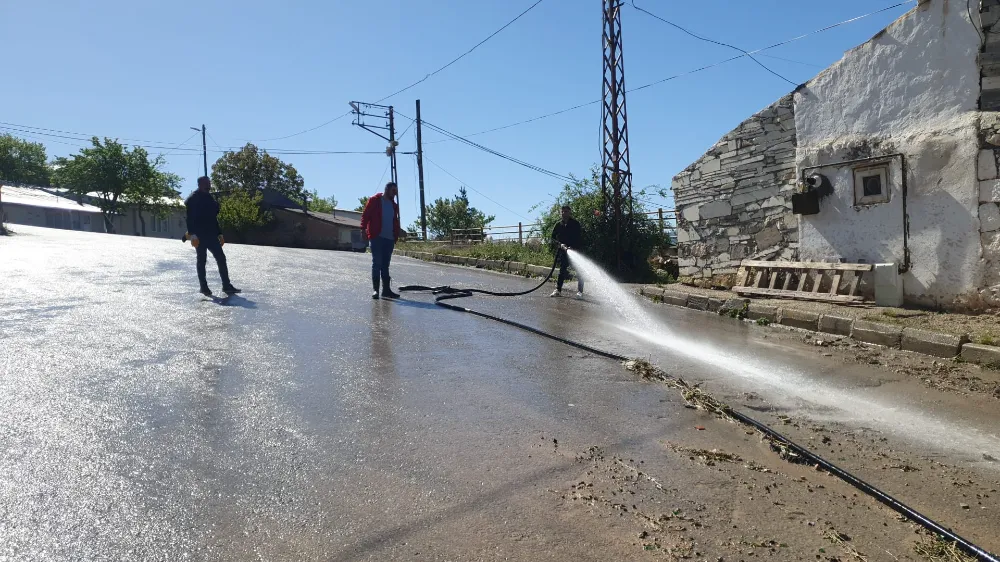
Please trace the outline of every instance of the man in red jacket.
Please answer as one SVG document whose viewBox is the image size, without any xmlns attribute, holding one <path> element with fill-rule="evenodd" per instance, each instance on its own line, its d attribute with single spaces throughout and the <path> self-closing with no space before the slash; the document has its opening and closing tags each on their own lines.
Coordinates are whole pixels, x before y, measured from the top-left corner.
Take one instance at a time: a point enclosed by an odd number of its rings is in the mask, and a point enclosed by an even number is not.
<svg viewBox="0 0 1000 562">
<path fill-rule="evenodd" d="M 397 199 L 398 189 L 395 183 L 390 182 L 385 185 L 384 192 L 376 194 L 369 199 L 362 214 L 361 227 L 362 232 L 370 244 L 373 260 L 372 269 L 373 299 L 379 299 L 379 282 L 381 277 L 382 290 L 381 296 L 388 298 L 399 298 L 398 294 L 392 292 L 390 286 L 389 266 L 395 242 L 399 237 L 401 232 L 399 209 Z"/>
</svg>

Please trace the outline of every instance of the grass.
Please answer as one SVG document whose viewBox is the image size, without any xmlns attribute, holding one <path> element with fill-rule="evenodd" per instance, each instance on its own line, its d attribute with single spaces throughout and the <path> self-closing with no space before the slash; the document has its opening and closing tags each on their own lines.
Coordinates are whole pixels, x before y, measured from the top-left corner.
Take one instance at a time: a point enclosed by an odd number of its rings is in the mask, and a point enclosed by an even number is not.
<svg viewBox="0 0 1000 562">
<path fill-rule="evenodd" d="M 995 346 L 997 345 L 997 340 L 995 336 L 991 333 L 988 332 L 978 336 L 975 341 L 980 344 L 984 345 Z"/>
<path fill-rule="evenodd" d="M 539 246 L 504 243 L 492 243 L 486 242 L 470 246 L 455 246 L 426 242 L 400 242 L 396 247 L 402 250 L 452 255 L 499 261 L 511 261 L 547 267 L 552 265 L 554 257 L 547 247 Z"/>
<path fill-rule="evenodd" d="M 917 554 L 932 562 L 973 562 L 977 559 L 968 556 L 961 552 L 957 547 L 956 543 L 947 542 L 941 539 L 934 539 L 915 544 L 914 549 Z"/>
</svg>

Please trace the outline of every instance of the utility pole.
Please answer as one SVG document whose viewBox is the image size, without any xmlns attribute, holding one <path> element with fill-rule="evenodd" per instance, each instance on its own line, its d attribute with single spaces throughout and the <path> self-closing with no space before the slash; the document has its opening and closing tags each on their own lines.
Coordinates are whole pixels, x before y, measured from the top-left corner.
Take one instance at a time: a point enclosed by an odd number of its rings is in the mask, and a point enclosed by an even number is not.
<svg viewBox="0 0 1000 562">
<path fill-rule="evenodd" d="M 203 124 L 200 129 L 196 127 L 189 127 L 195 131 L 199 131 L 202 133 L 203 145 L 203 152 L 204 174 L 205 177 L 208 177 L 207 155 L 206 132 L 206 128 L 204 124 Z"/>
<path fill-rule="evenodd" d="M 612 220 L 615 234 L 615 245 L 619 270 L 623 270 L 623 236 L 630 240 L 634 227 L 632 191 L 632 178 L 629 161 L 628 134 L 622 44 L 621 8 L 623 0 L 603 0 L 603 55 L 602 154 L 602 170 L 601 185 L 606 220 Z"/>
<path fill-rule="evenodd" d="M 421 225 L 423 240 L 427 240 L 426 210 L 425 203 L 424 180 L 422 157 L 422 128 L 420 99 L 416 100 L 416 140 L 417 144 L 416 155 L 418 171 L 420 200 L 421 212 Z"/>
<path fill-rule="evenodd" d="M 394 115 L 393 106 L 387 106 L 353 101 L 349 103 L 355 116 L 352 123 L 380 137 L 388 142 L 386 153 L 390 158 L 391 172 L 391 181 L 398 186 L 396 159 L 396 148 L 398 144 L 395 138 Z M 380 119 L 385 119 L 385 125 L 376 125 L 364 122 L 366 117 Z M 370 113 L 373 109 L 382 110 L 380 114 Z M 379 130 L 388 132 L 388 136 L 383 135 Z"/>
</svg>

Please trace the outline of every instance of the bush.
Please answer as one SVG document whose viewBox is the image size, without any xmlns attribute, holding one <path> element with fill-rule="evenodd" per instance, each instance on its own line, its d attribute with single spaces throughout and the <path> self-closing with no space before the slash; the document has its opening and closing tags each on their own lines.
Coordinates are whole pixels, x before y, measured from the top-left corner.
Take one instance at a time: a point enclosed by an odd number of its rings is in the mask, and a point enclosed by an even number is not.
<svg viewBox="0 0 1000 562">
<path fill-rule="evenodd" d="M 615 273 L 624 280 L 637 281 L 659 280 L 648 261 L 655 247 L 669 247 L 669 239 L 660 231 L 658 222 L 645 214 L 646 208 L 639 200 L 646 195 L 646 189 L 634 193 L 633 215 L 634 229 L 621 232 L 623 251 L 620 271 L 615 246 L 616 228 L 614 222 L 605 215 L 598 171 L 595 167 L 587 179 L 577 179 L 565 185 L 557 200 L 540 219 L 541 227 L 541 236 L 547 240 L 557 222 L 561 221 L 561 207 L 566 204 L 571 208 L 574 218 L 580 222 L 583 230 L 583 253 L 610 272 Z"/>
<path fill-rule="evenodd" d="M 453 247 L 441 244 L 428 242 L 398 242 L 397 247 L 403 250 L 418 251 L 500 261 L 512 261 L 526 263 L 532 265 L 551 266 L 554 260 L 554 254 L 545 246 L 526 244 L 486 242 L 469 246 L 459 246 Z"/>
<path fill-rule="evenodd" d="M 218 218 L 221 229 L 228 232 L 244 233 L 252 229 L 262 227 L 270 224 L 274 216 L 261 208 L 262 195 L 259 191 L 252 197 L 244 191 L 236 190 L 227 195 L 220 198 L 220 210 Z"/>
</svg>

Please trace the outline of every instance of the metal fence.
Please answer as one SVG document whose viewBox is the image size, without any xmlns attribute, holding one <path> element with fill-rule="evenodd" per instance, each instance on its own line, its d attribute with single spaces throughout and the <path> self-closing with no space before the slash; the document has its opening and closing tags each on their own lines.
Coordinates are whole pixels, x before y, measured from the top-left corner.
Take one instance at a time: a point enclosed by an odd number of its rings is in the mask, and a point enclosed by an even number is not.
<svg viewBox="0 0 1000 562">
<path fill-rule="evenodd" d="M 483 228 L 459 229 L 452 229 L 448 237 L 430 242 L 453 245 L 472 245 L 485 242 L 500 243 L 525 244 L 532 240 L 539 240 L 549 234 L 542 232 L 542 222 L 528 223 L 519 222 L 515 225 L 493 226 L 487 226 Z M 661 209 L 643 213 L 659 223 L 661 232 L 669 234 L 676 229 L 676 214 L 673 209 Z M 416 238 L 410 237 L 411 240 L 420 240 L 419 234 Z"/>
</svg>

